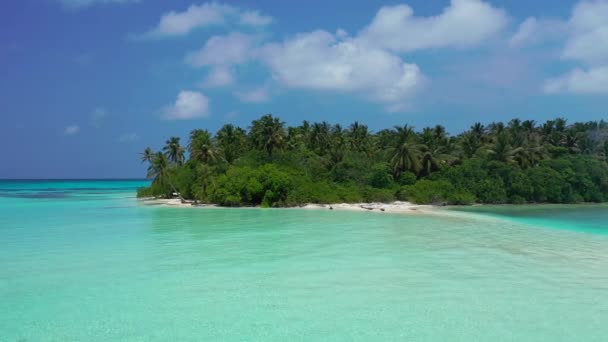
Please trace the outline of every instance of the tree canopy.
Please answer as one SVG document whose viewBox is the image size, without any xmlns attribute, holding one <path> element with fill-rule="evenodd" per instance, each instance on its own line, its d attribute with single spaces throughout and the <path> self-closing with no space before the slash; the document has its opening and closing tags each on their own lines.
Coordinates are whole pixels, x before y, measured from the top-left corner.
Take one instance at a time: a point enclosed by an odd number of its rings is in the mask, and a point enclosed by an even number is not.
<svg viewBox="0 0 608 342">
<path fill-rule="evenodd" d="M 141 161 L 149 163 L 148 177 L 154 179 L 150 187 L 139 190 L 138 196 L 166 197 L 177 191 L 186 199 L 229 206 L 253 205 L 274 206 L 295 206 L 307 203 L 359 202 L 407 200 L 419 203 L 469 204 L 474 203 L 568 203 L 608 201 L 608 125 L 605 121 L 569 124 L 560 118 L 539 124 L 534 121 L 514 119 L 507 123 L 496 122 L 486 125 L 477 122 L 464 132 L 452 137 L 443 126 L 426 127 L 419 131 L 408 125 L 400 125 L 374 133 L 364 124 L 356 122 L 346 127 L 325 122 L 315 123 L 304 122 L 298 126 L 288 127 L 278 117 L 268 114 L 256 120 L 246 129 L 227 124 L 214 134 L 204 129 L 193 129 L 186 148 L 181 145 L 179 137 L 170 137 L 160 153 L 148 148 L 141 154 Z"/>
</svg>

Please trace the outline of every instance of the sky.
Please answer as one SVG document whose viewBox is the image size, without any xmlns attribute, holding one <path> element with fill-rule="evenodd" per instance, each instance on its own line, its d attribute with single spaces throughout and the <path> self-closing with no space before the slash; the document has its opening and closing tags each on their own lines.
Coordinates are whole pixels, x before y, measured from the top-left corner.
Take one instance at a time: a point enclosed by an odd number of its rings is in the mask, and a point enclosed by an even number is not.
<svg viewBox="0 0 608 342">
<path fill-rule="evenodd" d="M 205 2 L 174 0 L 5 0 L 0 2 L 0 138 L 4 151 L 0 166 L 0 178 L 142 178 L 146 172 L 137 155 L 147 146 L 159 150 L 168 136 L 180 136 L 185 145 L 190 130 L 201 127 L 213 131 L 230 122 L 246 128 L 252 120 L 270 112 L 293 126 L 304 120 L 348 124 L 359 120 L 374 130 L 406 124 L 421 128 L 443 123 L 452 134 L 458 134 L 475 122 L 507 121 L 515 117 L 540 121 L 562 116 L 571 122 L 608 119 L 608 0 L 569 1 L 561 0 L 447 0 L 359 1 L 345 0 L 323 1 L 245 0 Z"/>
</svg>

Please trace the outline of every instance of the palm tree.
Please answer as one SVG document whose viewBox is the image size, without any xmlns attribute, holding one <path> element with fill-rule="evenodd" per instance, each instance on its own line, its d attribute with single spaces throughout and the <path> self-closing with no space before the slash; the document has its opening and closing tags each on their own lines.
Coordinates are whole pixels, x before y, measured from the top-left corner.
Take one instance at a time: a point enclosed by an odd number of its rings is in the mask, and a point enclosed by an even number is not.
<svg viewBox="0 0 608 342">
<path fill-rule="evenodd" d="M 325 155 L 327 151 L 330 147 L 330 142 L 331 128 L 330 124 L 325 121 L 321 123 L 313 123 L 309 137 L 309 148 L 314 151 L 316 151 L 320 155 Z"/>
<path fill-rule="evenodd" d="M 554 125 L 556 131 L 560 132 L 564 132 L 566 130 L 567 126 L 567 120 L 563 118 L 558 118 L 554 120 L 555 127 Z"/>
<path fill-rule="evenodd" d="M 209 165 L 205 164 L 200 164 L 195 168 L 196 172 L 197 178 L 200 182 L 200 193 L 198 193 L 196 204 L 200 200 L 206 201 L 207 197 L 207 191 L 211 182 L 213 174 L 213 170 Z"/>
<path fill-rule="evenodd" d="M 356 120 L 353 124 L 351 124 L 347 132 L 347 136 L 349 140 L 350 147 L 353 151 L 362 152 L 366 152 L 369 150 L 370 134 L 367 126 L 359 124 Z"/>
<path fill-rule="evenodd" d="M 148 168 L 146 177 L 152 179 L 153 179 L 153 183 L 161 186 L 168 185 L 170 186 L 174 193 L 176 193 L 183 202 L 184 200 L 180 193 L 171 181 L 170 176 L 171 164 L 169 161 L 167 156 L 161 152 L 156 152 L 153 156 L 152 160 Z"/>
<path fill-rule="evenodd" d="M 141 159 L 142 163 L 145 162 L 151 162 L 154 156 L 154 153 L 150 147 L 147 147 L 141 155 Z"/>
<path fill-rule="evenodd" d="M 246 148 L 247 141 L 246 140 L 246 130 L 231 124 L 226 124 L 216 134 L 215 139 L 217 142 L 218 146 L 222 153 L 224 158 L 228 163 L 232 163 L 242 155 Z"/>
<path fill-rule="evenodd" d="M 496 141 L 493 146 L 488 149 L 487 152 L 491 159 L 502 162 L 507 163 L 512 163 L 516 161 L 515 158 L 516 154 L 520 152 L 522 149 L 521 147 L 513 148 L 509 141 L 509 137 L 507 132 L 503 132 L 496 137 Z"/>
<path fill-rule="evenodd" d="M 514 154 L 514 159 L 519 165 L 523 169 L 537 166 L 546 156 L 546 151 L 544 146 L 542 145 L 540 137 L 537 135 L 532 135 L 521 145 L 517 149 Z"/>
<path fill-rule="evenodd" d="M 433 172 L 438 171 L 448 165 L 450 165 L 458 159 L 454 154 L 456 148 L 454 143 L 450 141 L 446 141 L 444 144 L 432 146 L 422 146 L 422 152 L 423 152 L 420 163 L 420 175 L 425 176 L 429 175 Z"/>
<path fill-rule="evenodd" d="M 293 150 L 298 148 L 304 146 L 304 136 L 301 131 L 300 127 L 288 127 L 287 131 L 286 144 L 288 149 Z"/>
<path fill-rule="evenodd" d="M 486 133 L 486 129 L 485 126 L 478 122 L 471 126 L 470 130 L 475 137 L 476 137 L 478 141 L 483 142 L 484 142 L 484 137 Z"/>
<path fill-rule="evenodd" d="M 438 159 L 438 156 L 436 155 L 437 151 L 431 149 L 427 149 L 423 154 L 421 158 L 420 165 L 420 169 L 419 171 L 421 176 L 425 176 L 429 175 L 433 172 L 437 171 L 441 169 L 441 163 Z"/>
<path fill-rule="evenodd" d="M 198 129 L 194 129 L 190 134 L 190 141 L 188 146 L 190 155 L 190 159 L 200 162 L 200 163 L 207 164 L 216 160 L 216 152 L 211 139 L 211 134 L 206 130 Z"/>
<path fill-rule="evenodd" d="M 182 165 L 185 159 L 185 150 L 180 144 L 180 137 L 170 137 L 166 142 L 166 144 L 163 150 L 169 161 L 173 164 L 178 166 Z"/>
<path fill-rule="evenodd" d="M 528 134 L 529 134 L 533 133 L 536 129 L 536 122 L 533 120 L 524 120 L 521 125 L 523 130 Z"/>
<path fill-rule="evenodd" d="M 489 125 L 489 129 L 491 134 L 494 138 L 498 137 L 505 129 L 505 126 L 503 122 L 494 122 Z"/>
<path fill-rule="evenodd" d="M 346 149 L 346 144 L 347 144 L 343 128 L 338 124 L 336 124 L 331 131 L 329 146 L 329 156 L 330 168 L 338 164 L 343 161 Z"/>
<path fill-rule="evenodd" d="M 522 126 L 522 122 L 520 119 L 516 118 L 510 121 L 508 125 L 508 128 L 517 132 L 518 131 L 523 128 Z"/>
<path fill-rule="evenodd" d="M 146 178 L 153 179 L 153 183 L 161 184 L 165 183 L 168 176 L 169 162 L 165 154 L 161 152 L 155 152 L 151 160 L 148 168 Z"/>
<path fill-rule="evenodd" d="M 277 148 L 278 149 L 284 146 L 286 134 L 285 132 L 284 123 L 279 118 L 275 118 L 271 114 L 263 115 L 260 119 L 252 121 L 252 126 L 250 132 L 251 138 L 254 146 L 265 151 L 271 158 L 273 153 Z"/>
<path fill-rule="evenodd" d="M 308 141 L 311 129 L 311 127 L 310 123 L 306 120 L 304 120 L 300 126 L 298 128 L 302 136 L 302 138 L 304 141 Z"/>
<path fill-rule="evenodd" d="M 413 129 L 407 125 L 402 126 L 395 126 L 396 145 L 393 149 L 391 155 L 392 156 L 390 161 L 393 169 L 393 175 L 395 179 L 399 179 L 401 175 L 404 171 L 410 171 L 417 173 L 419 169 L 419 157 L 420 151 L 419 146 L 415 140 L 415 133 Z"/>
<path fill-rule="evenodd" d="M 376 135 L 373 137 L 372 145 L 379 150 L 385 150 L 389 148 L 394 145 L 395 145 L 395 135 L 393 131 L 389 129 L 384 129 L 379 131 L 378 131 Z"/>
<path fill-rule="evenodd" d="M 444 126 L 440 125 L 437 125 L 432 129 L 435 141 L 442 143 L 446 139 L 448 135 Z"/>
<path fill-rule="evenodd" d="M 482 146 L 482 142 L 474 131 L 470 131 L 463 134 L 461 138 L 460 145 L 461 143 L 462 152 L 465 158 L 471 158 L 477 154 L 480 150 Z"/>
<path fill-rule="evenodd" d="M 420 136 L 420 140 L 422 144 L 430 148 L 434 148 L 436 144 L 435 133 L 434 135 L 433 129 L 429 127 L 424 127 Z"/>
<path fill-rule="evenodd" d="M 576 154 L 581 152 L 581 149 L 579 148 L 579 144 L 581 136 L 573 129 L 568 129 L 563 135 L 562 142 L 562 146 L 568 149 L 569 153 Z"/>
</svg>

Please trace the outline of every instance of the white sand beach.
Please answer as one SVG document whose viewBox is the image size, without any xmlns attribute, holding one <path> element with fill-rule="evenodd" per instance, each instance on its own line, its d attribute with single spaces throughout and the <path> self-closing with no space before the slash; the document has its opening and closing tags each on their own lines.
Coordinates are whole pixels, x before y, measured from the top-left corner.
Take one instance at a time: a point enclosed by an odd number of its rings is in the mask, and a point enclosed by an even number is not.
<svg viewBox="0 0 608 342">
<path fill-rule="evenodd" d="M 361 211 L 383 213 L 428 213 L 432 211 L 436 211 L 437 207 L 429 205 L 418 205 L 410 202 L 397 201 L 390 203 L 346 203 L 324 204 L 315 204 L 311 203 L 301 206 L 285 208 L 276 208 L 279 209 L 295 209 L 318 210 Z M 162 199 L 146 198 L 139 201 L 145 205 L 156 205 L 172 207 L 189 208 L 219 208 L 219 206 L 214 204 L 194 204 L 190 201 L 184 202 L 177 198 L 173 199 Z M 237 207 L 240 208 L 259 208 L 259 206 L 254 207 Z"/>
</svg>

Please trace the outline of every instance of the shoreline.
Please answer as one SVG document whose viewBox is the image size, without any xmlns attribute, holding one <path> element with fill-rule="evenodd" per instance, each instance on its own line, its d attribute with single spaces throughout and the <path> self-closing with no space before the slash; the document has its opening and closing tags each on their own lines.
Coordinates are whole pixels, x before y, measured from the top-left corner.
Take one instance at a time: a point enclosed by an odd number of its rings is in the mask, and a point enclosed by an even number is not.
<svg viewBox="0 0 608 342">
<path fill-rule="evenodd" d="M 436 212 L 440 207 L 429 205 L 418 205 L 410 202 L 396 201 L 395 202 L 387 203 L 374 202 L 370 203 L 345 203 L 323 204 L 308 203 L 304 205 L 292 207 L 268 208 L 269 209 L 323 210 L 350 211 L 372 212 L 381 213 L 408 213 L 408 214 Z M 183 208 L 210 209 L 212 208 L 241 209 L 260 209 L 260 206 L 247 206 L 225 207 L 214 204 L 201 204 L 195 205 L 190 202 L 182 203 L 181 199 L 164 199 L 142 198 L 137 200 L 144 205 Z"/>
</svg>

